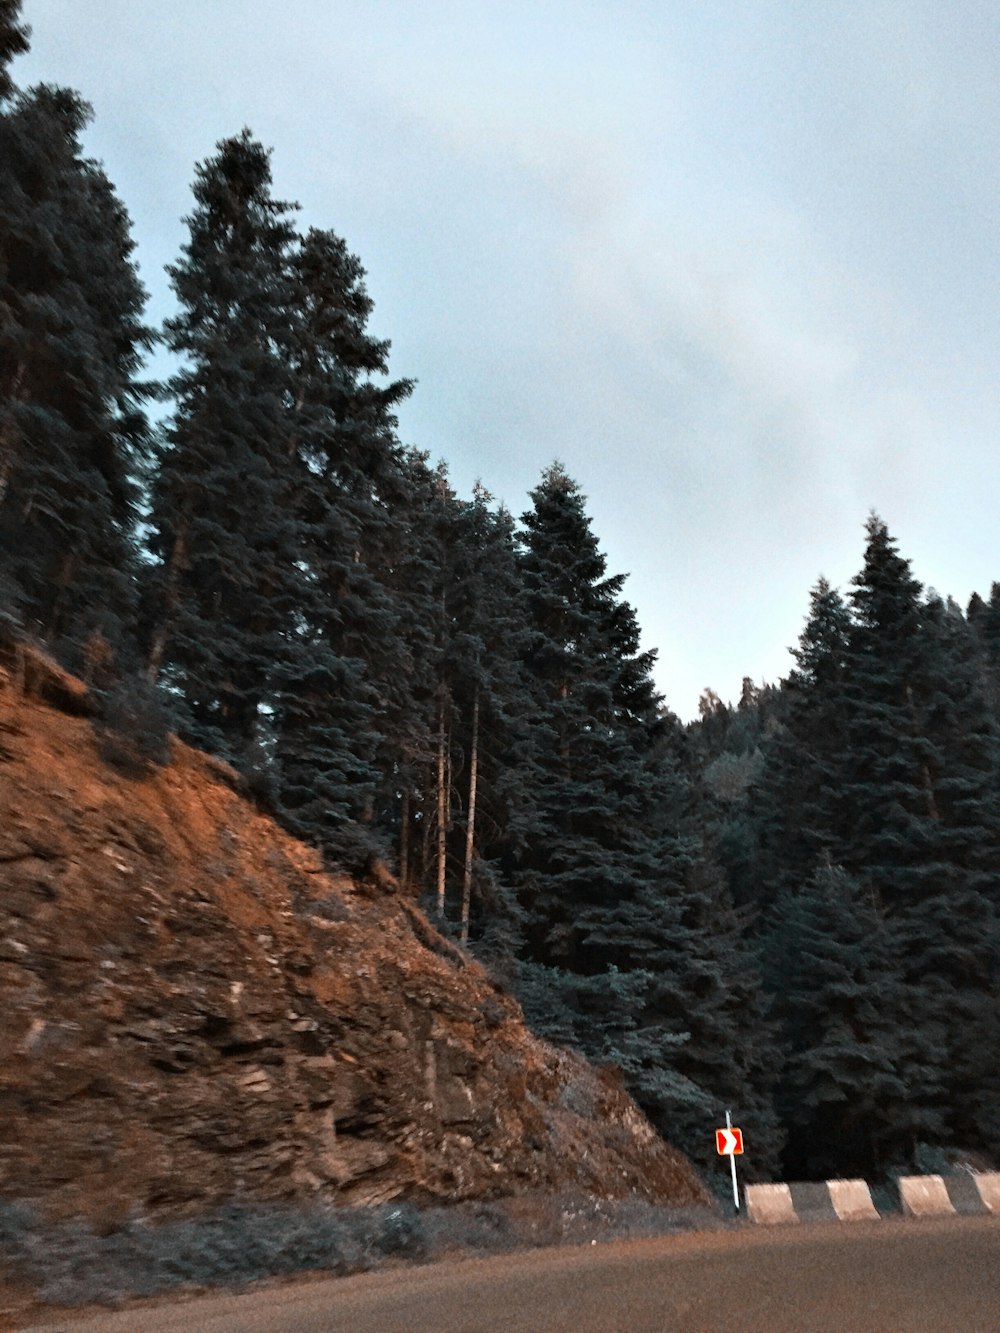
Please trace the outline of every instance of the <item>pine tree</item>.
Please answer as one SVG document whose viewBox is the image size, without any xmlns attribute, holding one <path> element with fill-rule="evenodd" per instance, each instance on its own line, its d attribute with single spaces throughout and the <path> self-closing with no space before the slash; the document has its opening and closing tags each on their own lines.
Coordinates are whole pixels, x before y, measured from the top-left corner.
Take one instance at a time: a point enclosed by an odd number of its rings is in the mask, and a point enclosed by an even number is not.
<svg viewBox="0 0 1000 1333">
<path fill-rule="evenodd" d="M 827 924 L 820 971 L 829 977 L 857 962 L 857 915 L 880 947 L 858 987 L 850 1032 L 843 1029 L 843 993 L 804 974 L 790 991 L 783 966 L 770 969 L 777 1010 L 793 1033 L 791 1062 L 782 1078 L 778 1097 L 791 1129 L 787 1169 L 806 1170 L 807 1149 L 823 1119 L 838 1171 L 914 1159 L 918 1143 L 981 1145 L 991 1060 L 984 1056 L 996 1026 L 998 830 L 996 729 L 981 646 L 955 606 L 925 596 L 880 518 L 871 517 L 863 569 L 853 582 L 850 611 L 824 582 L 818 585 L 776 726 L 764 748 L 766 768 L 754 791 L 763 853 L 761 903 L 776 905 L 769 940 L 795 954 L 795 940 L 823 910 Z M 873 1105 L 861 1084 L 848 1096 L 852 1076 L 864 1082 L 872 1046 L 883 1051 L 882 1073 L 893 1078 L 881 1105 Z M 835 1053 L 794 1024 L 797 1008 L 809 1015 L 808 1029 L 838 1033 Z M 866 986 L 877 992 L 877 1022 L 857 1018 Z M 776 926 L 779 908 L 787 917 L 787 929 Z M 828 1066 L 837 1054 L 837 1077 Z"/>
<path fill-rule="evenodd" d="M 989 601 L 984 601 L 976 592 L 972 595 L 967 612 L 968 622 L 975 634 L 984 657 L 983 668 L 986 686 L 987 699 L 995 722 L 1000 726 L 1000 583 L 993 582 Z"/>
<path fill-rule="evenodd" d="M 811 594 L 809 615 L 796 649 L 791 650 L 797 665 L 783 684 L 781 707 L 775 712 L 776 724 L 762 742 L 762 765 L 750 797 L 755 806 L 760 840 L 756 902 L 759 909 L 767 910 L 781 892 L 801 886 L 826 862 L 841 830 L 836 796 L 844 779 L 842 737 L 845 720 L 848 646 L 851 632 L 851 615 L 839 592 L 821 577 Z"/>
<path fill-rule="evenodd" d="M 21 21 L 21 0 L 0 0 L 0 104 L 8 102 L 15 94 L 16 90 L 8 66 L 15 57 L 28 51 L 31 29 Z"/>
<path fill-rule="evenodd" d="M 182 698 L 188 714 L 187 734 L 197 742 L 242 763 L 263 738 L 263 709 L 273 709 L 276 672 L 286 681 L 300 650 L 296 632 L 302 612 L 304 541 L 298 499 L 298 475 L 290 446 L 295 385 L 290 366 L 295 288 L 290 276 L 291 206 L 272 199 L 268 153 L 247 132 L 219 143 L 217 154 L 197 169 L 189 238 L 180 261 L 169 270 L 181 310 L 166 326 L 167 343 L 185 362 L 170 384 L 177 400 L 153 493 L 151 546 L 161 562 L 155 589 L 149 668 Z"/>
<path fill-rule="evenodd" d="M 942 1075 L 942 1103 L 948 1141 L 972 1148 L 989 1141 L 995 1107 L 997 1034 L 1000 1029 L 1000 880 L 1000 737 L 989 700 L 979 643 L 956 605 L 932 596 L 924 605 L 922 670 L 914 688 L 919 704 L 919 729 L 926 736 L 934 858 L 940 867 L 928 894 L 899 913 L 900 938 L 913 941 L 911 949 L 900 948 L 916 1021 L 923 1032 L 936 1030 L 941 1034 L 938 1058 Z"/>
<path fill-rule="evenodd" d="M 893 959 L 884 924 L 869 894 L 843 871 L 826 864 L 797 890 L 785 890 L 777 902 L 764 941 L 765 971 L 779 1028 L 783 1060 L 777 1106 L 789 1133 L 784 1169 L 793 1177 L 820 1179 L 834 1173 L 875 1177 L 882 1173 L 895 1127 L 904 1116 L 906 1089 L 897 1071 L 896 1017 L 899 999 L 892 993 Z"/>
<path fill-rule="evenodd" d="M 864 567 L 853 581 L 853 616 L 845 690 L 847 709 L 843 738 L 849 762 L 843 764 L 842 789 L 846 811 L 842 852 L 836 859 L 849 868 L 861 868 L 887 907 L 896 907 L 932 871 L 926 856 L 926 829 L 934 816 L 933 789 L 926 738 L 920 735 L 915 688 L 921 665 L 922 589 L 879 518 L 872 516 L 867 526 L 868 538 Z"/>
<path fill-rule="evenodd" d="M 747 1166 L 751 1179 L 768 1178 L 777 1167 L 783 1139 L 772 1100 L 776 1058 L 756 956 L 747 936 L 747 916 L 734 909 L 724 874 L 691 817 L 697 806 L 673 747 L 667 747 L 650 776 L 657 807 L 646 815 L 658 846 L 659 873 L 632 904 L 624 905 L 618 921 L 622 948 L 620 967 L 645 969 L 651 979 L 638 1012 L 643 1027 L 665 1050 L 651 1062 L 653 1071 L 680 1077 L 698 1096 L 636 1085 L 636 1096 L 662 1133 L 696 1160 L 710 1166 L 713 1152 L 709 1129 L 725 1109 L 731 1109 L 752 1138 L 753 1152 Z M 671 1041 L 678 1047 L 665 1057 Z"/>
<path fill-rule="evenodd" d="M 509 807 L 520 798 L 511 760 L 517 753 L 524 703 L 518 649 L 523 630 L 520 584 L 511 517 L 505 510 L 493 513 L 490 494 L 477 484 L 471 501 L 460 500 L 453 492 L 443 465 L 431 470 L 422 456 L 410 455 L 407 495 L 396 517 L 405 516 L 405 538 L 395 573 L 397 594 L 406 631 L 401 637 L 399 680 L 408 681 L 410 703 L 403 733 L 408 738 L 393 767 L 400 790 L 399 835 L 401 878 L 426 890 L 430 907 L 442 920 L 457 921 L 462 942 L 474 933 L 477 947 L 499 968 L 501 955 L 509 956 L 517 912 L 498 862 L 509 840 Z"/>
<path fill-rule="evenodd" d="M 516 832 L 525 850 L 517 870 L 518 890 L 531 921 L 530 951 L 537 961 L 584 972 L 602 969 L 608 961 L 587 918 L 588 911 L 629 897 L 644 878 L 650 850 L 637 844 L 643 803 L 643 756 L 657 732 L 656 697 L 649 672 L 652 654 L 638 652 L 638 631 L 633 609 L 618 599 L 624 577 L 606 577 L 606 564 L 584 510 L 584 497 L 558 464 L 549 469 L 532 495 L 535 507 L 524 516 L 522 571 L 529 631 L 526 660 L 533 698 L 529 720 L 533 742 L 520 763 L 528 799 L 523 810 L 530 826 Z"/>
<path fill-rule="evenodd" d="M 553 465 L 532 494 L 534 508 L 523 516 L 521 572 L 525 591 L 525 665 L 530 700 L 526 718 L 528 741 L 518 757 L 518 779 L 526 798 L 512 818 L 511 837 L 517 855 L 510 868 L 527 921 L 525 947 L 527 961 L 592 977 L 621 963 L 630 911 L 659 871 L 655 841 L 643 828 L 647 774 L 643 762 L 657 734 L 656 698 L 649 675 L 650 655 L 638 653 L 638 634 L 633 610 L 619 599 L 623 577 L 606 578 L 606 562 L 593 533 L 580 490 L 559 465 Z"/>
<path fill-rule="evenodd" d="M 896 1015 L 896 1067 L 907 1091 L 905 1110 L 895 1129 L 897 1156 L 912 1158 L 918 1143 L 968 1142 L 971 1133 L 968 1109 L 981 1102 L 985 1071 L 981 1053 L 969 1048 L 969 1033 L 984 1026 L 997 956 L 995 867 L 1000 856 L 997 822 L 996 742 L 965 624 L 949 623 L 940 603 L 921 599 L 921 589 L 880 519 L 870 519 L 864 567 L 854 581 L 854 624 L 848 656 L 838 839 L 832 854 L 885 912 L 899 999 Z"/>
<path fill-rule="evenodd" d="M 83 157 L 79 138 L 92 112 L 75 92 L 44 85 L 21 94 L 15 91 L 6 63 L 27 46 L 27 30 L 18 22 L 19 5 L 6 3 L 0 11 L 0 160 L 4 169 L 0 196 L 0 551 L 9 601 L 15 617 L 80 670 L 101 642 L 101 656 L 128 657 L 135 620 L 137 478 L 147 457 L 148 435 L 142 404 L 151 390 L 137 378 L 152 336 L 141 322 L 145 296 L 133 262 L 128 217 L 100 165 Z"/>
<path fill-rule="evenodd" d="M 454 633 L 450 652 L 457 717 L 456 735 L 460 749 L 467 796 L 462 825 L 462 883 L 460 921 L 463 940 L 474 926 L 479 951 L 496 965 L 516 949 L 520 916 L 512 888 L 504 876 L 503 861 L 511 846 L 511 821 L 522 800 L 516 758 L 526 742 L 525 712 L 530 704 L 521 653 L 525 635 L 522 586 L 512 515 L 502 506 L 494 512 L 489 493 L 477 484 L 471 501 L 461 504 L 455 528 L 451 614 Z"/>
<path fill-rule="evenodd" d="M 383 696 L 386 700 L 388 721 L 378 763 L 382 774 L 380 824 L 391 831 L 399 853 L 400 876 L 416 891 L 427 891 L 429 908 L 441 919 L 446 915 L 448 860 L 454 797 L 451 732 L 454 712 L 447 658 L 451 634 L 449 603 L 453 530 L 459 505 L 442 462 L 431 469 L 426 454 L 410 449 L 404 459 L 402 490 L 392 508 L 393 528 L 386 576 L 397 606 L 397 645 L 391 659 L 382 663 Z"/>
<path fill-rule="evenodd" d="M 312 229 L 293 252 L 292 271 L 297 316 L 290 349 L 294 394 L 288 450 L 297 468 L 295 507 L 302 526 L 303 564 L 307 572 L 297 630 L 302 664 L 276 677 L 276 757 L 280 774 L 278 798 L 286 823 L 339 861 L 354 864 L 384 846 L 374 820 L 375 799 L 380 780 L 377 759 L 388 717 L 381 688 L 387 663 L 398 657 L 398 608 L 380 570 L 392 538 L 392 505 L 402 485 L 400 450 L 395 438 L 395 406 L 412 388 L 407 380 L 380 385 L 373 377 L 387 374 L 389 344 L 372 338 L 366 327 L 373 308 L 364 284 L 364 268 L 335 233 Z"/>
<path fill-rule="evenodd" d="M 525 517 L 523 572 L 526 591 L 530 734 L 519 771 L 528 800 L 519 834 L 521 851 L 514 873 L 527 919 L 520 985 L 530 1016 L 550 1030 L 545 1007 L 553 1003 L 557 1023 L 590 1058 L 614 1060 L 625 1072 L 634 1095 L 666 1135 L 701 1157 L 713 1119 L 728 1105 L 752 1109 L 759 1132 L 759 1163 L 774 1164 L 780 1141 L 768 1102 L 764 1021 L 752 1035 L 739 1029 L 739 1010 L 761 1017 L 760 996 L 743 933 L 709 857 L 688 825 L 691 796 L 677 760 L 681 729 L 661 707 L 651 680 L 652 654 L 640 653 L 635 612 L 619 597 L 623 579 L 609 578 L 578 489 L 559 467 L 553 467 L 533 494 L 535 509 Z"/>
</svg>

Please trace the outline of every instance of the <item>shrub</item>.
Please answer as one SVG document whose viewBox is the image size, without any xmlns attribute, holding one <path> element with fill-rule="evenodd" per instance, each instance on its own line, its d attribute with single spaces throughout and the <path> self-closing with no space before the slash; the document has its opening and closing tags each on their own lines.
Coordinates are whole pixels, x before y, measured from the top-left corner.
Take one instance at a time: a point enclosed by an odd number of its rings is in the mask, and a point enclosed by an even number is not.
<svg viewBox="0 0 1000 1333">
<path fill-rule="evenodd" d="M 197 1218 L 150 1224 L 135 1217 L 104 1236 L 79 1219 L 45 1224 L 27 1205 L 0 1201 L 0 1266 L 11 1278 L 28 1286 L 40 1301 L 69 1306 L 95 1303 L 116 1306 L 129 1297 L 148 1297 L 184 1286 L 240 1286 L 269 1277 L 316 1271 L 342 1275 L 380 1267 L 387 1260 L 427 1261 L 457 1252 L 489 1254 L 542 1245 L 658 1235 L 700 1227 L 725 1225 L 710 1210 L 661 1208 L 637 1197 L 612 1202 L 580 1195 L 540 1195 L 421 1209 L 405 1201 L 364 1208 L 301 1207 L 233 1202 Z"/>
<path fill-rule="evenodd" d="M 387 1256 L 398 1256 L 414 1259 L 423 1257 L 426 1251 L 426 1241 L 421 1214 L 412 1204 L 405 1204 L 386 1206 L 376 1221 L 378 1228 L 377 1245 L 381 1253 Z"/>
<path fill-rule="evenodd" d="M 169 762 L 170 713 L 161 692 L 144 677 L 136 675 L 123 680 L 102 696 L 100 713 L 94 724 L 101 759 L 128 777 L 143 777 L 152 766 Z"/>
</svg>

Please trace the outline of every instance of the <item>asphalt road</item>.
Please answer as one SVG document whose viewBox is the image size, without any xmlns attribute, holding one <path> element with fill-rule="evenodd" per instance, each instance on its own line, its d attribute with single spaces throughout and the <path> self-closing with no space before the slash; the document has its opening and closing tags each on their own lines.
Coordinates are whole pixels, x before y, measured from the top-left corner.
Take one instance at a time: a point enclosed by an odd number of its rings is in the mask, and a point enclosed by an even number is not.
<svg viewBox="0 0 1000 1333">
<path fill-rule="evenodd" d="M 998 1333 L 1000 1329 L 1000 1218 L 960 1218 L 940 1221 L 889 1220 L 862 1224 L 833 1224 L 693 1234 L 661 1239 L 524 1253 L 485 1260 L 469 1260 L 346 1278 L 260 1287 L 248 1294 L 211 1297 L 40 1326 L 48 1333 L 358 1333 L 730 1333 L 827 1333 Z"/>
</svg>

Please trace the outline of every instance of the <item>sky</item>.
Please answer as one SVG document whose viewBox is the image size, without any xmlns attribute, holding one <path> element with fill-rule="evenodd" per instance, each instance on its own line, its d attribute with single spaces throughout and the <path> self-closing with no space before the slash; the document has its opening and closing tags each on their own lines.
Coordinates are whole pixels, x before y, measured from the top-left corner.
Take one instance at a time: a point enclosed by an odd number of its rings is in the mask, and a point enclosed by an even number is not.
<svg viewBox="0 0 1000 1333">
<path fill-rule="evenodd" d="M 301 204 L 300 225 L 335 229 L 367 268 L 374 335 L 392 340 L 391 373 L 419 381 L 400 413 L 400 439 L 445 460 L 461 496 L 478 480 L 518 515 L 547 465 L 558 458 L 583 489 L 611 573 L 623 573 L 669 707 L 687 720 L 706 686 L 735 700 L 744 676 L 774 682 L 785 674 L 819 575 L 845 590 L 862 564 L 866 515 L 876 509 L 925 584 L 962 602 L 1000 578 L 996 509 L 1000 486 L 1000 232 L 1000 7 L 990 0 L 869 0 L 857 7 L 826 0 L 559 0 L 486 4 L 476 0 L 23 0 L 33 50 L 13 67 L 20 86 L 44 80 L 78 88 L 96 110 L 85 140 L 129 208 L 152 322 L 174 310 L 165 268 L 183 244 L 194 166 L 245 125 L 272 151 L 276 195 Z"/>
</svg>

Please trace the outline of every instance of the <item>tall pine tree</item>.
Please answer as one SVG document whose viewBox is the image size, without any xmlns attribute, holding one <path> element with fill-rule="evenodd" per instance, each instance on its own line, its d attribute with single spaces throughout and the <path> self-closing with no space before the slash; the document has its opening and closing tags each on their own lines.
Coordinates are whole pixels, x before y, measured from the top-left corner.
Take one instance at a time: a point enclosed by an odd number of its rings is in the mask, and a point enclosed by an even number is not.
<svg viewBox="0 0 1000 1333">
<path fill-rule="evenodd" d="M 530 738 L 518 773 L 527 798 L 514 873 L 526 918 L 522 990 L 530 1017 L 548 1027 L 547 1007 L 554 997 L 559 1024 L 591 1058 L 610 1059 L 621 1065 L 637 1098 L 665 1134 L 698 1153 L 709 1127 L 727 1104 L 758 1111 L 760 1158 L 773 1163 L 778 1142 L 763 1075 L 762 1046 L 740 1064 L 740 1042 L 752 1049 L 737 1021 L 742 996 L 747 1012 L 759 1012 L 759 991 L 738 923 L 711 863 L 686 823 L 690 797 L 675 758 L 674 722 L 662 709 L 651 678 L 652 654 L 641 652 L 635 612 L 620 597 L 623 577 L 609 577 L 578 487 L 555 465 L 533 493 L 534 509 L 524 517 L 522 568 L 526 592 Z"/>
<path fill-rule="evenodd" d="M 19 5 L 7 2 L 0 11 L 0 547 L 8 605 L 15 618 L 79 669 L 96 655 L 128 658 L 135 626 L 137 481 L 150 445 L 143 404 L 150 391 L 138 376 L 152 335 L 141 321 L 145 297 L 133 261 L 129 219 L 100 165 L 84 157 L 80 137 L 92 112 L 75 92 L 45 85 L 17 94 L 8 69 L 9 59 L 27 47 L 27 31 L 19 21 Z"/>
<path fill-rule="evenodd" d="M 294 504 L 301 526 L 303 585 L 296 635 L 300 651 L 276 677 L 276 749 L 280 807 L 289 826 L 342 862 L 356 863 L 385 846 L 373 810 L 380 779 L 377 761 L 390 717 L 381 683 L 397 650 L 399 610 L 383 571 L 394 533 L 393 508 L 403 484 L 394 408 L 411 390 L 410 381 L 378 382 L 388 371 L 388 343 L 374 339 L 366 329 L 373 306 L 364 284 L 364 269 L 336 233 L 311 229 L 294 250 L 291 267 L 296 317 L 289 352 L 294 385 L 288 444 L 290 461 L 297 471 Z"/>
<path fill-rule="evenodd" d="M 837 797 L 842 779 L 842 737 L 845 720 L 848 648 L 852 629 L 850 611 L 838 591 L 821 578 L 811 593 L 809 615 L 793 656 L 797 665 L 783 684 L 782 703 L 775 725 L 763 739 L 763 766 L 751 794 L 757 818 L 760 848 L 755 905 L 766 912 L 781 892 L 800 889 L 827 860 L 841 829 Z"/>
<path fill-rule="evenodd" d="M 305 596 L 304 541 L 296 460 L 290 447 L 296 387 L 290 363 L 296 289 L 289 272 L 294 237 L 289 205 L 272 198 L 269 154 L 246 132 L 219 143 L 217 154 L 197 169 L 189 238 L 180 261 L 169 270 L 181 311 L 166 324 L 167 343 L 184 361 L 170 385 L 177 399 L 153 492 L 151 546 L 161 562 L 155 583 L 149 655 L 151 672 L 181 697 L 187 713 L 187 733 L 195 741 L 244 764 L 265 733 L 264 710 L 273 710 L 276 672 L 287 678 L 302 650 L 296 634 Z"/>
</svg>

